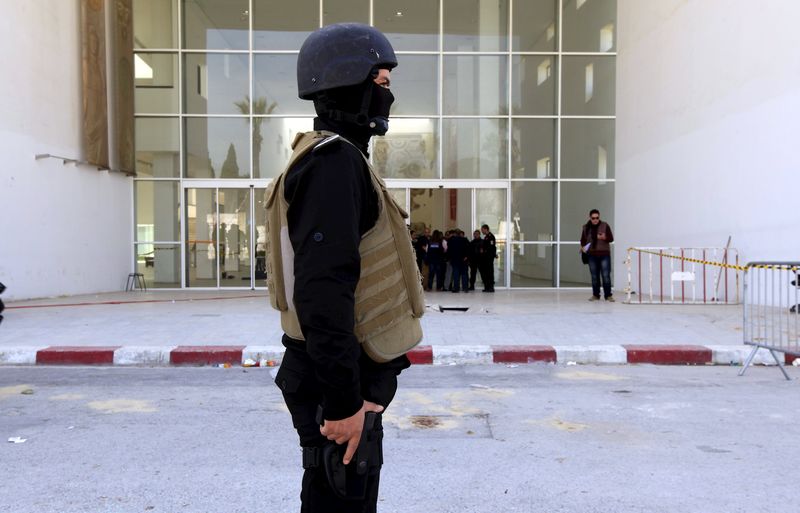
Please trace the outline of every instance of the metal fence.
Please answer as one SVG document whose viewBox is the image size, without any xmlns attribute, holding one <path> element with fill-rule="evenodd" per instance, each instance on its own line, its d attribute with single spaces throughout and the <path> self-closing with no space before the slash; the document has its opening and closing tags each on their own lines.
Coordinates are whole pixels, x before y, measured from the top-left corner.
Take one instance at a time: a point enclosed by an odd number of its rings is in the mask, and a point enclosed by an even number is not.
<svg viewBox="0 0 800 513">
<path fill-rule="evenodd" d="M 754 262 L 747 264 L 744 276 L 744 300 L 743 321 L 744 343 L 754 346 L 739 375 L 743 375 L 751 363 L 757 351 L 761 348 L 768 349 L 778 364 L 786 379 L 790 379 L 776 353 L 780 352 L 792 354 L 800 353 L 800 268 L 800 262 Z"/>
<path fill-rule="evenodd" d="M 628 282 L 625 291 L 627 295 L 625 303 L 634 304 L 739 304 L 741 300 L 741 286 L 744 267 L 740 266 L 738 250 L 730 248 L 637 247 L 628 248 L 626 261 Z"/>
</svg>

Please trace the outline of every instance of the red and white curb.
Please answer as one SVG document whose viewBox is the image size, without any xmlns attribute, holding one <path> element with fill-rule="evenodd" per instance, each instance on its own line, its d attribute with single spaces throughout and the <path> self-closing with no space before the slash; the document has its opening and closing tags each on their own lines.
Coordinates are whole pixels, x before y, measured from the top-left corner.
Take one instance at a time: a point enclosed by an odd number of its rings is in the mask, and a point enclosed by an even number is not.
<svg viewBox="0 0 800 513">
<path fill-rule="evenodd" d="M 413 364 L 452 365 L 487 364 L 491 363 L 514 364 L 541 362 L 563 364 L 642 364 L 675 365 L 742 365 L 751 351 L 752 346 L 702 345 L 570 345 L 563 346 L 533 345 L 504 346 L 478 345 L 431 346 L 422 345 L 410 351 L 409 357 Z M 283 346 L 200 345 L 196 346 L 99 346 L 0 347 L 0 365 L 103 365 L 126 366 L 203 366 L 224 364 L 239 365 L 261 364 L 276 365 L 280 363 L 284 350 Z M 753 364 L 773 365 L 774 361 L 767 349 L 760 349 L 754 359 Z M 790 364 L 800 355 L 785 353 L 785 363 Z"/>
</svg>

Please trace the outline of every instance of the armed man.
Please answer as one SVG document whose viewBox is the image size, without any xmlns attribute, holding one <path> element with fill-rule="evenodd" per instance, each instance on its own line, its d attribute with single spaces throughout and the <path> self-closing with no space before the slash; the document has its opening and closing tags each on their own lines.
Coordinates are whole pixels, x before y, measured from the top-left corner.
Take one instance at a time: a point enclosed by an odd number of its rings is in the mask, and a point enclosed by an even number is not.
<svg viewBox="0 0 800 513">
<path fill-rule="evenodd" d="M 301 46 L 297 68 L 299 98 L 315 102 L 314 131 L 297 135 L 288 167 L 267 189 L 268 281 L 271 305 L 280 311 L 286 351 L 275 381 L 280 388 L 301 442 L 303 473 L 300 513 L 376 512 L 380 471 L 383 460 L 381 414 L 395 396 L 398 374 L 411 365 L 405 353 L 422 340 L 420 320 L 424 307 L 420 277 L 405 221 L 407 214 L 394 202 L 385 185 L 369 164 L 368 145 L 370 137 L 387 133 L 390 108 L 394 98 L 390 90 L 390 72 L 398 63 L 388 38 L 371 26 L 343 22 L 314 31 Z"/>
</svg>

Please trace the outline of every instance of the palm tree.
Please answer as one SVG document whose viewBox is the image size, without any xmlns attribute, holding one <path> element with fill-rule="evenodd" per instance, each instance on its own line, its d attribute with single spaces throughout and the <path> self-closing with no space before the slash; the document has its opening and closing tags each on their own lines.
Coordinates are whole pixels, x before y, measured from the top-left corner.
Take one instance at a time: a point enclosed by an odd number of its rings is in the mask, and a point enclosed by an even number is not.
<svg viewBox="0 0 800 513">
<path fill-rule="evenodd" d="M 261 125 L 264 119 L 263 117 L 253 117 L 253 177 L 257 178 L 260 177 L 260 155 L 263 138 L 261 134 Z M 266 98 L 262 97 L 255 100 L 252 106 L 252 115 L 257 116 L 271 114 L 277 106 L 277 102 L 272 102 L 268 107 Z M 242 114 L 251 115 L 251 101 L 249 96 L 245 96 L 245 100 L 236 102 L 235 104 Z"/>
</svg>

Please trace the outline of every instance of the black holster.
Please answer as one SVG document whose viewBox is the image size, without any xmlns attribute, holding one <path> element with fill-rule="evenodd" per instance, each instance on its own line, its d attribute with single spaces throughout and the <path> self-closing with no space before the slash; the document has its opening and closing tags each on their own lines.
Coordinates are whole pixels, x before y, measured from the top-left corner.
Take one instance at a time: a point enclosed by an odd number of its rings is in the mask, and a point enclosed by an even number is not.
<svg viewBox="0 0 800 513">
<path fill-rule="evenodd" d="M 331 441 L 319 448 L 315 447 L 306 447 L 303 451 L 303 468 L 323 467 L 331 489 L 339 498 L 351 500 L 364 500 L 366 494 L 369 477 L 379 471 L 383 463 L 382 446 L 383 432 L 380 413 L 366 412 L 364 426 L 358 448 L 351 462 L 347 465 L 343 465 L 343 459 L 347 446 L 337 444 Z"/>
</svg>

